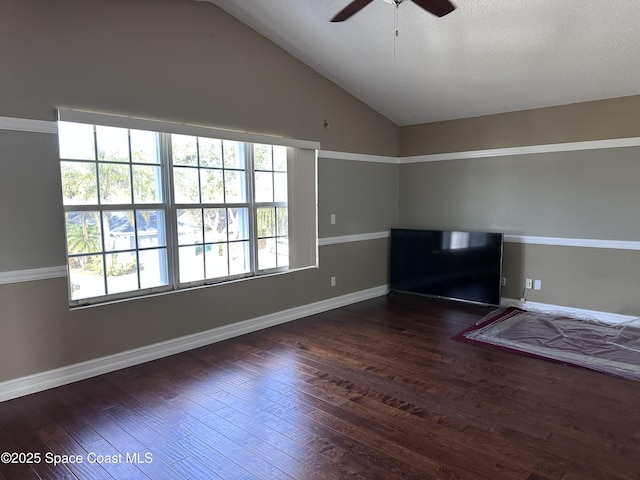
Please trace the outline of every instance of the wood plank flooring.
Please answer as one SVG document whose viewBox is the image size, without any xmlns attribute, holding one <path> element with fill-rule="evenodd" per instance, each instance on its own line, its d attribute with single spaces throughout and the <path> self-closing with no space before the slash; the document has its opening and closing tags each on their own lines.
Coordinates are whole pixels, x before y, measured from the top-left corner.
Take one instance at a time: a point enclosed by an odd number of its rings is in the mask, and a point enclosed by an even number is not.
<svg viewBox="0 0 640 480">
<path fill-rule="evenodd" d="M 488 313 L 487 308 L 398 294 L 363 302 L 174 356 L 0 404 L 0 451 L 32 455 L 30 464 L 0 463 L 0 480 L 27 479 L 297 479 L 389 479 L 488 479 L 570 480 L 581 479 L 640 479 L 640 383 L 484 347 L 454 342 L 450 337 Z"/>
</svg>

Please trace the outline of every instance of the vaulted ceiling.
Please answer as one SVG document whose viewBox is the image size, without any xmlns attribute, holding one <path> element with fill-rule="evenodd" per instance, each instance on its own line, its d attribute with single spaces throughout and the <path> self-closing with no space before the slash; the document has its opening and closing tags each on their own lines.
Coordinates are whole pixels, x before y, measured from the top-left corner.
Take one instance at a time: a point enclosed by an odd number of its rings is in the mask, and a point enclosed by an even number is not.
<svg viewBox="0 0 640 480">
<path fill-rule="evenodd" d="M 375 0 L 344 23 L 331 23 L 330 19 L 351 1 L 345 0 L 204 0 L 216 4 L 400 126 L 640 94 L 640 0 L 453 0 L 457 10 L 441 18 L 431 15 L 409 0 L 395 6 L 392 0 Z"/>
</svg>

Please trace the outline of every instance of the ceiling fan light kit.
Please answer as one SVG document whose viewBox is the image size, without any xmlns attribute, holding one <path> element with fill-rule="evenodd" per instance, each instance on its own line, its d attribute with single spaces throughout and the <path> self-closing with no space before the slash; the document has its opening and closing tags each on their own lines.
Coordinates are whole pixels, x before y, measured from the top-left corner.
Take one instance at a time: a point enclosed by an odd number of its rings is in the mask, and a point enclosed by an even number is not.
<svg viewBox="0 0 640 480">
<path fill-rule="evenodd" d="M 425 10 L 438 17 L 443 17 L 457 8 L 448 0 L 411 0 Z M 341 22 L 346 20 L 361 10 L 374 0 L 354 0 L 330 20 L 333 22 Z M 393 4 L 397 7 L 405 0 L 382 0 L 388 3 Z"/>
</svg>

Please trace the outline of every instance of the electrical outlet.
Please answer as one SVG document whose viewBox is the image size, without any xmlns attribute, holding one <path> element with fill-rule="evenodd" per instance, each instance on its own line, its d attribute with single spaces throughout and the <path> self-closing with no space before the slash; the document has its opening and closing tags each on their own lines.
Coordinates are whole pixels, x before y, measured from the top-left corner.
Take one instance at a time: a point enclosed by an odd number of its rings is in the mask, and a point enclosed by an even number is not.
<svg viewBox="0 0 640 480">
<path fill-rule="evenodd" d="M 332 276 L 330 280 L 331 287 L 335 287 L 336 285 L 336 277 L 334 276 Z"/>
<path fill-rule="evenodd" d="M 507 285 L 507 279 L 506 277 L 502 277 L 501 280 L 501 286 L 503 286 L 503 287 Z"/>
<path fill-rule="evenodd" d="M 529 278 L 525 279 L 525 288 L 528 289 L 532 289 L 533 287 L 533 280 Z"/>
<path fill-rule="evenodd" d="M 330 223 L 333 225 L 337 224 L 336 223 L 336 216 L 335 214 L 331 214 L 330 217 Z"/>
<path fill-rule="evenodd" d="M 541 280 L 537 279 L 533 281 L 535 282 L 534 283 L 533 288 L 536 290 L 541 290 Z"/>
</svg>

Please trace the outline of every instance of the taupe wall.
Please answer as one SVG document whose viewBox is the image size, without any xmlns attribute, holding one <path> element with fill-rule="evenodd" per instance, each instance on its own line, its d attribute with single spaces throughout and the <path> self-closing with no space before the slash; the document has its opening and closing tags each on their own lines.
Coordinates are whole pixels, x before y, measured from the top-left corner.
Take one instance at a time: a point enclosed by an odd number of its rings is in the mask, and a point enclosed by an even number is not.
<svg viewBox="0 0 640 480">
<path fill-rule="evenodd" d="M 505 298 L 519 299 L 524 285 L 520 279 L 524 277 L 542 279 L 542 291 L 527 290 L 526 296 L 529 301 L 596 311 L 615 313 L 635 317 L 640 315 L 640 302 L 638 298 L 638 287 L 640 283 L 640 254 L 636 251 L 597 248 L 539 245 L 526 245 L 515 243 L 506 243 L 504 249 L 503 272 L 509 281 L 503 292 Z"/>
<path fill-rule="evenodd" d="M 374 163 L 359 161 L 319 158 L 318 183 L 323 186 L 319 196 L 318 224 L 323 237 L 330 237 L 386 231 L 398 221 L 399 181 L 399 169 L 397 164 Z M 331 224 L 331 214 L 335 215 L 335 224 Z"/>
<path fill-rule="evenodd" d="M 131 0 L 114 2 L 109 0 L 0 0 L 0 63 L 3 73 L 0 77 L 0 115 L 53 121 L 55 107 L 73 108 L 195 124 L 319 141 L 323 149 L 397 156 L 399 148 L 398 127 L 252 30 L 210 3 L 190 0 Z M 331 124 L 329 130 L 323 127 L 324 118 Z"/>
<path fill-rule="evenodd" d="M 398 156 L 399 128 L 244 25 L 211 4 L 189 0 L 28 0 L 0 0 L 0 116 L 54 121 L 56 107 L 76 108 L 319 141 L 324 150 Z M 382 285 L 387 283 L 387 240 L 320 246 L 320 268 L 84 309 L 69 311 L 65 278 L 0 285 L 0 382 L 79 362 Z M 0 272 L 65 265 L 64 238 L 56 135 L 0 130 Z M 374 164 L 320 160 L 319 165 L 319 209 L 325 212 L 324 201 L 332 206 L 349 205 L 338 212 L 339 224 L 353 234 L 377 232 L 397 219 L 398 167 L 391 165 L 396 181 L 386 182 L 390 170 Z M 319 237 L 334 236 L 321 221 Z M 360 190 L 357 204 L 352 202 L 354 192 L 349 185 Z M 337 276 L 337 287 L 330 287 L 330 276 Z M 370 205 L 382 211 L 371 216 Z M 324 118 L 330 122 L 330 129 L 323 128 Z"/>
<path fill-rule="evenodd" d="M 640 209 L 634 206 L 640 204 L 640 147 L 629 147 L 579 151 L 532 154 L 408 164 L 402 165 L 400 177 L 401 223 L 410 226 L 428 223 L 438 228 L 502 231 L 510 234 L 555 237 L 614 240 L 640 240 Z"/>
<path fill-rule="evenodd" d="M 515 155 L 403 164 L 400 169 L 400 208 L 399 223 L 404 226 L 499 231 L 507 234 L 572 239 L 640 241 L 640 188 L 640 146 L 552 153 Z M 420 155 L 424 154 L 640 136 L 640 96 L 610 100 L 402 128 L 401 133 L 403 155 Z M 542 279 L 542 291 L 526 291 L 529 300 L 555 305 L 640 316 L 640 297 L 633 293 L 640 287 L 640 251 L 508 243 L 505 246 L 504 269 L 507 285 L 503 292 L 504 297 L 519 299 L 523 292 L 524 278 Z"/>
<path fill-rule="evenodd" d="M 586 141 L 640 136 L 640 95 L 627 97 L 500 114 L 403 127 L 400 134 L 401 156 L 407 156 L 499 148 Z"/>
</svg>

